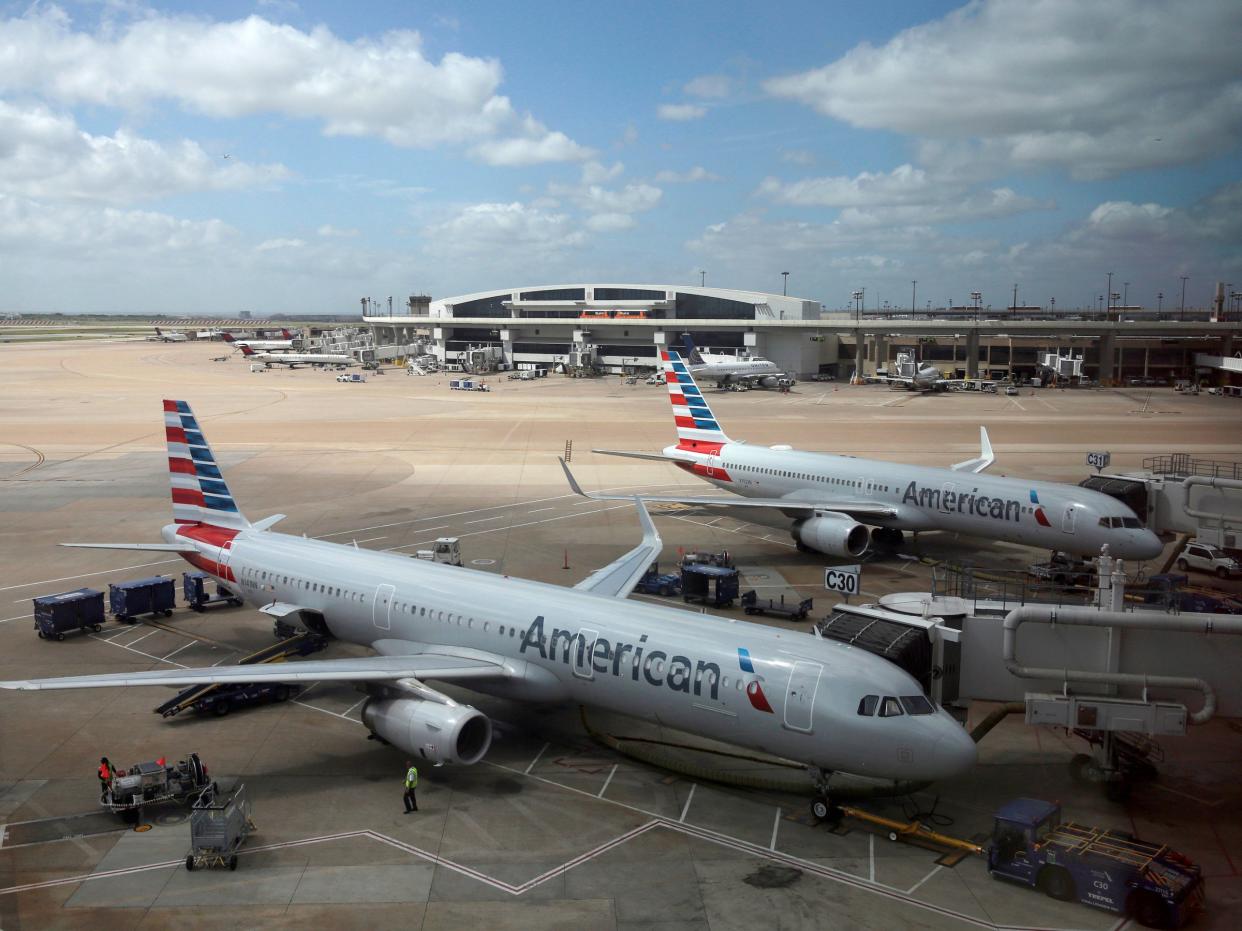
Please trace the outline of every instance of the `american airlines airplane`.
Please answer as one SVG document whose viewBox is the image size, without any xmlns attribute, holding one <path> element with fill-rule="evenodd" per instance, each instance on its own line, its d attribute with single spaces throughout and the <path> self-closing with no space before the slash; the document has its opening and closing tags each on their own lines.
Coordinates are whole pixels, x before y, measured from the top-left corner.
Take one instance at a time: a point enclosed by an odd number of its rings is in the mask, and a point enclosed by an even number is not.
<svg viewBox="0 0 1242 931">
<path fill-rule="evenodd" d="M 695 382 L 686 361 L 675 350 L 661 353 L 679 441 L 657 454 L 614 450 L 593 450 L 603 454 L 670 462 L 735 496 L 642 496 L 648 501 L 718 506 L 775 509 L 795 520 L 791 531 L 800 548 L 838 557 L 858 557 L 873 543 L 887 547 L 900 546 L 904 531 L 940 530 L 1087 556 L 1098 554 L 1105 543 L 1116 558 L 1143 560 L 1158 557 L 1164 545 L 1124 503 L 1106 495 L 1071 485 L 981 475 L 995 458 L 985 429 L 981 427 L 981 455 L 946 469 L 796 450 L 787 445 L 755 446 L 728 438 Z M 588 495 L 600 499 L 618 496 Z"/>
<path fill-rule="evenodd" d="M 288 366 L 292 368 L 301 365 L 322 365 L 353 366 L 359 363 L 349 354 L 327 353 L 265 352 L 255 352 L 249 345 L 240 347 L 244 357 L 251 361 L 263 362 L 267 367 L 275 364 Z"/>
<path fill-rule="evenodd" d="M 222 333 L 222 339 L 234 347 L 243 350 L 247 348 L 258 351 L 283 350 L 291 350 L 293 346 L 293 336 L 286 328 L 281 330 L 285 338 L 281 340 L 238 339 L 228 332 Z"/>
<path fill-rule="evenodd" d="M 759 357 L 704 353 L 696 348 L 689 333 L 682 333 L 682 339 L 690 372 L 697 376 L 713 381 L 721 388 L 733 383 L 754 383 L 766 388 L 777 388 L 782 380 L 794 381 L 774 363 Z"/>
<path fill-rule="evenodd" d="M 176 552 L 268 615 L 374 650 L 374 655 L 263 666 L 181 668 L 0 682 L 0 688 L 30 690 L 277 681 L 350 681 L 370 693 L 361 715 L 366 728 L 406 753 L 434 763 L 474 764 L 488 751 L 492 725 L 485 715 L 426 683 L 451 683 L 507 699 L 536 702 L 572 702 L 608 709 L 804 764 L 823 794 L 833 771 L 912 782 L 949 778 L 968 771 L 976 760 L 975 743 L 947 712 L 933 705 L 906 671 L 866 651 L 812 635 L 624 600 L 663 547 L 641 499 L 634 500 L 644 533 L 639 545 L 569 588 L 270 531 L 283 514 L 250 523 L 239 510 L 188 403 L 168 400 L 164 405 L 174 522 L 162 528 L 163 543 L 64 545 Z"/>
</svg>

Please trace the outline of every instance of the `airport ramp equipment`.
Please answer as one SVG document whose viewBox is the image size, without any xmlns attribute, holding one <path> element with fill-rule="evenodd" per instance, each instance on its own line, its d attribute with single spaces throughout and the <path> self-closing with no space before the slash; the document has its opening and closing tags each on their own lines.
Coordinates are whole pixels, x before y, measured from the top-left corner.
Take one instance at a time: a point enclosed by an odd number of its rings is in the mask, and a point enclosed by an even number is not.
<svg viewBox="0 0 1242 931">
<path fill-rule="evenodd" d="M 208 592 L 207 585 L 212 577 L 205 572 L 184 572 L 182 576 L 183 588 L 183 595 L 189 607 L 196 612 L 203 612 L 207 606 L 218 604 L 229 604 L 233 606 L 241 606 L 243 601 L 217 581 L 215 595 Z"/>
<path fill-rule="evenodd" d="M 252 817 L 252 808 L 244 783 L 240 783 L 233 787 L 222 789 L 215 786 L 201 795 L 191 811 L 191 849 L 184 863 L 188 872 L 200 867 L 225 866 L 230 870 L 235 870 L 238 863 L 237 852 L 249 834 L 256 830 Z"/>
<path fill-rule="evenodd" d="M 102 591 L 86 588 L 33 598 L 34 627 L 41 639 L 65 640 L 65 632 L 78 630 L 99 632 L 105 619 Z"/>
<path fill-rule="evenodd" d="M 264 664 L 282 662 L 294 656 L 304 656 L 326 648 L 328 638 L 309 632 L 304 632 L 286 640 L 261 649 L 239 660 L 237 665 Z M 174 716 L 184 710 L 198 704 L 213 693 L 226 686 L 217 683 L 190 686 L 153 710 L 166 718 Z M 227 688 L 237 688 L 235 684 Z"/>
<path fill-rule="evenodd" d="M 172 578 L 159 576 L 149 578 L 109 584 L 109 609 L 119 622 L 134 623 L 136 616 L 145 614 L 171 616 L 175 603 L 175 584 Z"/>
</svg>

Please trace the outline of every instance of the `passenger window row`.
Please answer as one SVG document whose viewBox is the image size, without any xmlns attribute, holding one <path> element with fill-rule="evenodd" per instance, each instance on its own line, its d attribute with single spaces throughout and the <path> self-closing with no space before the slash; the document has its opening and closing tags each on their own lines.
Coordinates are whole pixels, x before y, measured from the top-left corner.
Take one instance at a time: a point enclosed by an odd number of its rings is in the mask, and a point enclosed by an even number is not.
<svg viewBox="0 0 1242 931">
<path fill-rule="evenodd" d="M 734 466 L 725 461 L 725 467 L 753 473 L 810 481 L 853 488 L 864 488 L 864 482 L 857 480 L 845 479 L 822 475 L 744 465 Z M 884 485 L 876 485 L 873 490 L 881 492 L 887 492 L 891 490 L 890 486 Z"/>
<path fill-rule="evenodd" d="M 921 695 L 895 697 L 891 696 L 867 695 L 860 700 L 857 711 L 858 716 L 874 716 L 878 711 L 879 717 L 895 717 L 903 714 L 918 715 L 934 714 L 935 708 L 925 696 Z"/>
</svg>

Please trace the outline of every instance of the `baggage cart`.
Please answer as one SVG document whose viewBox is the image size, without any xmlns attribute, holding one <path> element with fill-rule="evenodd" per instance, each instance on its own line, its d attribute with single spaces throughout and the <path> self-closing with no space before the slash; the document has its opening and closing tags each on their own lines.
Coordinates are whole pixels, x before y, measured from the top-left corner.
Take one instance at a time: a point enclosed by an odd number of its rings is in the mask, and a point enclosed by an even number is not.
<svg viewBox="0 0 1242 931">
<path fill-rule="evenodd" d="M 211 784 L 208 771 L 195 752 L 186 760 L 179 761 L 174 765 L 166 765 L 163 758 L 139 763 L 118 772 L 103 789 L 101 795 L 101 806 L 118 815 L 127 823 L 138 823 L 143 806 L 168 801 L 195 800 Z"/>
<path fill-rule="evenodd" d="M 738 596 L 739 588 L 738 573 L 736 569 L 723 566 L 694 564 L 682 566 L 683 599 L 687 603 L 696 601 L 706 605 L 721 607 L 731 606 Z"/>
<path fill-rule="evenodd" d="M 215 595 L 210 594 L 206 587 L 212 576 L 203 572 L 184 572 L 182 576 L 183 586 L 183 595 L 189 608 L 197 612 L 203 612 L 209 605 L 226 603 L 235 606 L 241 606 L 244 602 L 232 592 L 217 582 Z"/>
<path fill-rule="evenodd" d="M 34 598 L 34 627 L 40 639 L 64 640 L 66 632 L 77 630 L 89 630 L 100 631 L 105 618 L 102 591 L 86 588 Z"/>
<path fill-rule="evenodd" d="M 175 585 L 173 579 L 164 577 L 154 577 L 145 579 L 110 584 L 109 589 L 109 608 L 118 621 L 126 623 L 134 623 L 135 616 L 145 614 L 171 616 L 175 603 Z"/>
<path fill-rule="evenodd" d="M 779 601 L 769 598 L 760 600 L 755 590 L 751 590 L 741 595 L 740 603 L 747 615 L 766 615 L 793 620 L 803 620 L 813 608 L 813 599 L 809 598 L 786 603 L 785 596 L 781 595 Z"/>
<path fill-rule="evenodd" d="M 202 794 L 191 810 L 191 849 L 184 862 L 188 872 L 200 867 L 225 866 L 230 870 L 235 870 L 238 862 L 237 852 L 249 834 L 256 830 L 252 817 L 252 808 L 243 782 L 230 789 L 212 789 Z"/>
</svg>

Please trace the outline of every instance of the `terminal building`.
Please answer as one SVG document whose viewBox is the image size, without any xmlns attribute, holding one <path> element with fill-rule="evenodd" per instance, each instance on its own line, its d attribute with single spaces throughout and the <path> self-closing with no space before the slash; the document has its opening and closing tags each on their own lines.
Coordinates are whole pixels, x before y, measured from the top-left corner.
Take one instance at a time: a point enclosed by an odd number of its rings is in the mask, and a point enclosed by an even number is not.
<svg viewBox="0 0 1242 931">
<path fill-rule="evenodd" d="M 1082 376 L 1108 385 L 1129 382 L 1170 383 L 1175 379 L 1226 381 L 1233 376 L 1229 364 L 1242 324 L 1218 314 L 1194 320 L 1160 319 L 1158 315 L 1104 313 L 1095 318 L 1035 313 L 1039 308 L 1019 308 L 982 319 L 961 314 L 892 315 L 825 313 L 820 302 L 781 294 L 668 284 L 578 283 L 511 288 L 438 299 L 412 295 L 404 309 L 388 313 L 363 312 L 379 359 L 433 354 L 442 367 L 479 371 L 558 366 L 583 374 L 654 369 L 661 348 L 680 344 L 682 333 L 689 332 L 698 346 L 765 357 L 795 377 L 868 375 L 890 367 L 898 352 L 906 352 L 941 369 L 947 377 L 1000 379 L 1036 377 L 1041 361 L 1049 355 L 1080 359 Z"/>
</svg>

